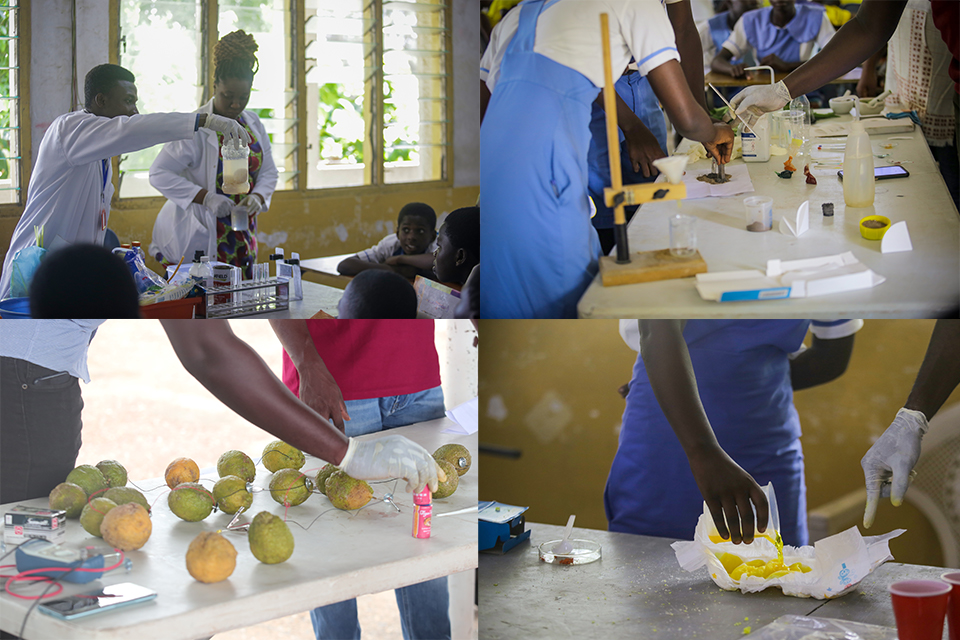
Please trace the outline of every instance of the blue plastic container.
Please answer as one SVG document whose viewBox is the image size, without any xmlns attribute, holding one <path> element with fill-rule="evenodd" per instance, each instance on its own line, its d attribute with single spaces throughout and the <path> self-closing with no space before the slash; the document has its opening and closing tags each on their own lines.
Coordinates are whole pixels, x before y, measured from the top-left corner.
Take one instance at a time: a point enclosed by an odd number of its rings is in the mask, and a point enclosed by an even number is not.
<svg viewBox="0 0 960 640">
<path fill-rule="evenodd" d="M 0 301 L 0 318 L 5 319 L 31 319 L 29 305 L 29 297 L 18 297 L 16 298 L 8 298 Z"/>
</svg>

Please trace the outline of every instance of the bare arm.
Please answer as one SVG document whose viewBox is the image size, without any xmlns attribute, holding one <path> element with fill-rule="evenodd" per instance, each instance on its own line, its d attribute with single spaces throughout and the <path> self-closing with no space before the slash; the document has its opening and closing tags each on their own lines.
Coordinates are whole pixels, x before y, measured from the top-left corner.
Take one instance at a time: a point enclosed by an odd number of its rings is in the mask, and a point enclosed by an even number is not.
<svg viewBox="0 0 960 640">
<path fill-rule="evenodd" d="M 344 432 L 344 420 L 350 420 L 341 392 L 335 380 L 320 356 L 305 320 L 270 320 L 270 324 L 298 373 L 300 379 L 299 396 L 309 407 L 334 424 L 340 432 Z"/>
<path fill-rule="evenodd" d="M 856 15 L 841 28 L 820 52 L 783 80 L 792 97 L 813 91 L 858 66 L 887 42 L 895 30 L 907 0 L 864 0 Z"/>
<path fill-rule="evenodd" d="M 719 127 L 715 127 L 708 115 L 695 100 L 686 82 L 680 66 L 675 60 L 671 60 L 651 70 L 647 76 L 654 91 L 667 113 L 676 130 L 686 138 L 704 143 L 727 144 L 724 162 L 728 161 L 733 142 L 733 132 L 727 127 L 725 131 Z"/>
<path fill-rule="evenodd" d="M 227 322 L 222 320 L 193 321 L 183 320 L 161 320 L 162 325 L 179 359 L 188 372 L 223 403 L 242 417 L 286 442 L 314 456 L 338 464 L 346 453 L 348 439 L 326 420 L 295 397 L 252 348 L 235 336 Z"/>
<path fill-rule="evenodd" d="M 960 320 L 938 320 L 931 337 L 927 351 L 913 387 L 904 408 L 922 412 L 928 420 L 932 419 L 949 396 L 960 383 Z"/>
<path fill-rule="evenodd" d="M 343 275 L 352 276 L 356 275 L 362 271 L 369 269 L 392 270 L 390 266 L 385 264 L 362 260 L 354 256 L 343 259 L 339 264 L 337 268 L 339 273 Z"/>
<path fill-rule="evenodd" d="M 692 94 L 706 113 L 707 109 L 704 87 L 704 78 L 702 61 L 703 57 L 703 51 L 697 27 L 694 20 L 689 0 L 666 5 L 667 13 L 674 30 L 678 50 L 681 60 L 681 66 Z"/>
<path fill-rule="evenodd" d="M 732 54 L 728 49 L 721 48 L 711 62 L 711 68 L 713 72 L 729 75 L 736 78 L 741 78 L 745 77 L 750 78 L 750 74 L 744 71 L 744 65 L 741 63 L 736 65 L 732 64 Z"/>
<path fill-rule="evenodd" d="M 753 541 L 755 524 L 750 502 L 756 505 L 758 520 L 764 525 L 758 529 L 764 531 L 769 507 L 757 482 L 724 452 L 717 441 L 701 402 L 687 347 L 682 334 L 685 320 L 639 320 L 641 353 L 653 393 L 686 454 L 699 489 L 705 500 L 720 535 L 736 543 Z"/>
</svg>

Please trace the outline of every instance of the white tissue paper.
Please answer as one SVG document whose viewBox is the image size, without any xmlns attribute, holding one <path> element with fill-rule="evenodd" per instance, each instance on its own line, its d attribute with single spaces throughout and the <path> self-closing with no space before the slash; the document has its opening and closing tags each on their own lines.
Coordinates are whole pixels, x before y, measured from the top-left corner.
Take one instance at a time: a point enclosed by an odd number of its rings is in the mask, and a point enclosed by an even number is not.
<svg viewBox="0 0 960 640">
<path fill-rule="evenodd" d="M 881 253 L 888 253 L 908 251 L 912 251 L 912 244 L 906 222 L 900 221 L 892 225 L 883 236 L 881 243 Z"/>
<path fill-rule="evenodd" d="M 794 215 L 785 214 L 779 224 L 779 229 L 781 233 L 789 236 L 798 237 L 809 229 L 809 201 L 804 201 L 800 206 Z"/>
<path fill-rule="evenodd" d="M 889 550 L 889 541 L 906 531 L 901 528 L 880 536 L 862 537 L 856 527 L 818 541 L 813 546 L 793 547 L 785 545 L 783 549 L 783 561 L 786 566 L 799 562 L 811 568 L 808 573 L 792 572 L 777 578 L 768 579 L 747 575 L 736 581 L 732 579 L 717 557 L 719 553 L 729 553 L 739 556 L 745 562 L 758 559 L 768 561 L 777 558 L 776 546 L 769 539 L 757 537 L 752 544 L 735 545 L 730 541 L 711 542 L 711 532 L 717 540 L 716 529 L 705 503 L 704 512 L 699 519 L 693 541 L 679 541 L 671 544 L 681 568 L 691 573 L 707 565 L 712 580 L 722 589 L 747 593 L 758 592 L 771 587 L 781 588 L 785 595 L 823 599 L 833 598 L 847 593 L 879 565 L 893 558 Z"/>
</svg>

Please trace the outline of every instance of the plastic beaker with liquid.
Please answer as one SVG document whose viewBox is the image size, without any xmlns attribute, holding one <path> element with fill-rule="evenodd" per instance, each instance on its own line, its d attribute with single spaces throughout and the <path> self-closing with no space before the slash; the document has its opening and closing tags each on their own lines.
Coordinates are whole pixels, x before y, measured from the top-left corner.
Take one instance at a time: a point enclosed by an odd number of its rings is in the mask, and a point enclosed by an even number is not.
<svg viewBox="0 0 960 640">
<path fill-rule="evenodd" d="M 249 147 L 241 144 L 236 145 L 228 143 L 221 146 L 221 151 L 223 166 L 223 181 L 222 190 L 226 195 L 247 194 L 250 188 L 248 170 Z"/>
</svg>

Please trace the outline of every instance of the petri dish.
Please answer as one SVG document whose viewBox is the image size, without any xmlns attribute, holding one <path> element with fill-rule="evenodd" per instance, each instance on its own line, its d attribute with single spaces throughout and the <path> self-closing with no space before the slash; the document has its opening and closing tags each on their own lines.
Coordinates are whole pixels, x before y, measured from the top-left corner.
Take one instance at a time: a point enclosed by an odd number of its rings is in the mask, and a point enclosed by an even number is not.
<svg viewBox="0 0 960 640">
<path fill-rule="evenodd" d="M 591 540 L 577 539 L 569 539 L 574 548 L 568 553 L 554 554 L 552 550 L 561 540 L 558 539 L 542 543 L 538 548 L 540 561 L 553 564 L 566 565 L 578 565 L 591 563 L 601 558 L 601 545 Z"/>
</svg>

